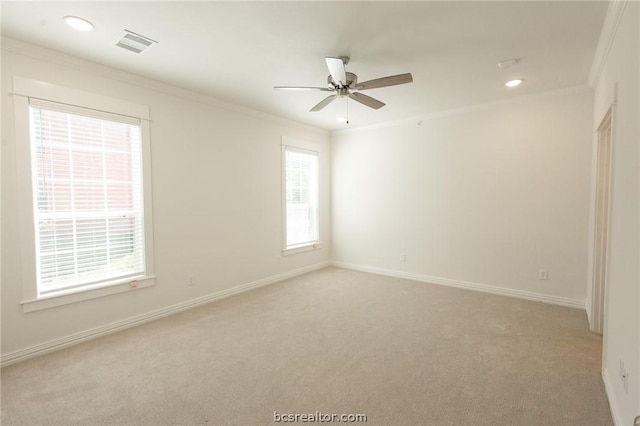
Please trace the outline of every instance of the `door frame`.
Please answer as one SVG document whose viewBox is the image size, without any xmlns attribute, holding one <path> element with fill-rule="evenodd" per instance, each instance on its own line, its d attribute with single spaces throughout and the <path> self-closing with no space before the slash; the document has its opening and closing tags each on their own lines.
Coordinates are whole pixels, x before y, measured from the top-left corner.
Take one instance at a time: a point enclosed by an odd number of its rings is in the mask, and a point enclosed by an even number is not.
<svg viewBox="0 0 640 426">
<path fill-rule="evenodd" d="M 593 231 L 591 272 L 590 329 L 595 333 L 604 334 L 606 317 L 608 249 L 611 199 L 613 136 L 613 119 L 614 105 L 612 104 L 601 120 L 596 130 L 595 165 L 595 176 L 593 203 L 594 215 L 592 226 Z"/>
</svg>

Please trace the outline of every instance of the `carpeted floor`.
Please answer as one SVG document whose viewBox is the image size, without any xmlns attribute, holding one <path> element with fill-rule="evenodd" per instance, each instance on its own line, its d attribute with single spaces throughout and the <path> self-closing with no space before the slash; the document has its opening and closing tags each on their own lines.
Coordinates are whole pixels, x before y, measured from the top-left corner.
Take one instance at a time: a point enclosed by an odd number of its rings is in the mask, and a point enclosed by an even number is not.
<svg viewBox="0 0 640 426">
<path fill-rule="evenodd" d="M 2 425 L 35 424 L 77 425 L 274 425 L 274 414 L 316 413 L 335 414 L 365 414 L 369 425 L 610 425 L 612 421 L 600 373 L 601 338 L 588 331 L 585 311 L 335 268 L 327 268 L 2 369 Z"/>
</svg>

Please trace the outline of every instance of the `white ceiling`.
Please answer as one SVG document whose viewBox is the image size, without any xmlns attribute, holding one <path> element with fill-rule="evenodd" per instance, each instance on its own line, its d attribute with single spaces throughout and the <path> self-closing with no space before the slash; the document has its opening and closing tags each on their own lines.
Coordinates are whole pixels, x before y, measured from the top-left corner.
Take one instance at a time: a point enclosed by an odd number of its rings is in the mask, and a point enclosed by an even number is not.
<svg viewBox="0 0 640 426">
<path fill-rule="evenodd" d="M 344 55 L 352 58 L 346 69 L 358 75 L 359 81 L 408 72 L 413 73 L 414 83 L 370 90 L 365 93 L 385 102 L 386 106 L 376 111 L 354 102 L 349 102 L 350 126 L 364 126 L 528 94 L 586 83 L 608 3 L 599 1 L 418 2 L 93 2 L 2 2 L 2 34 L 209 95 L 216 98 L 325 129 L 339 129 L 348 126 L 335 120 L 346 113 L 346 99 L 338 99 L 318 113 L 308 110 L 325 97 L 326 92 L 286 92 L 273 90 L 274 85 L 325 86 L 328 73 L 323 57 Z M 158 41 L 158 45 L 142 55 L 137 55 L 113 45 L 124 28 Z M 61 18 L 66 15 L 82 16 L 95 24 L 95 32 L 79 33 L 67 27 Z M 507 70 L 499 70 L 496 63 L 514 56 L 523 60 Z M 515 89 L 507 89 L 502 83 L 514 77 L 524 78 L 526 83 Z"/>
</svg>

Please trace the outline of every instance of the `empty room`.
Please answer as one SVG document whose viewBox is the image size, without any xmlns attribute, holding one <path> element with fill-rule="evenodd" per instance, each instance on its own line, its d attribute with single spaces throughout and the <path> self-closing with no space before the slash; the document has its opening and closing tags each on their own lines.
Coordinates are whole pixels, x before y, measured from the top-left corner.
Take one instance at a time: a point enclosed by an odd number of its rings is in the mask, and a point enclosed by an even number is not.
<svg viewBox="0 0 640 426">
<path fill-rule="evenodd" d="M 351 423 L 377 425 L 640 425 L 640 1 L 607 1 L 173 2 L 169 1 L 1 2 L 1 343 L 0 420 L 3 425 L 248 425 Z"/>
</svg>

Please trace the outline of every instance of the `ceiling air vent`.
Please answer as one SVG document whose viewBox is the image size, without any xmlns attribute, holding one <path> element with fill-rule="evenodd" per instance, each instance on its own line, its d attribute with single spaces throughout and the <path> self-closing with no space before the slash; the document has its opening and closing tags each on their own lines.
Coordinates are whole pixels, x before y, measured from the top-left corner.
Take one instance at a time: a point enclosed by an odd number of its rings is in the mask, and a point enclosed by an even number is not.
<svg viewBox="0 0 640 426">
<path fill-rule="evenodd" d="M 154 45 L 158 43 L 157 41 L 148 38 L 125 29 L 120 35 L 115 45 L 133 52 L 137 54 L 143 53 Z"/>
</svg>

